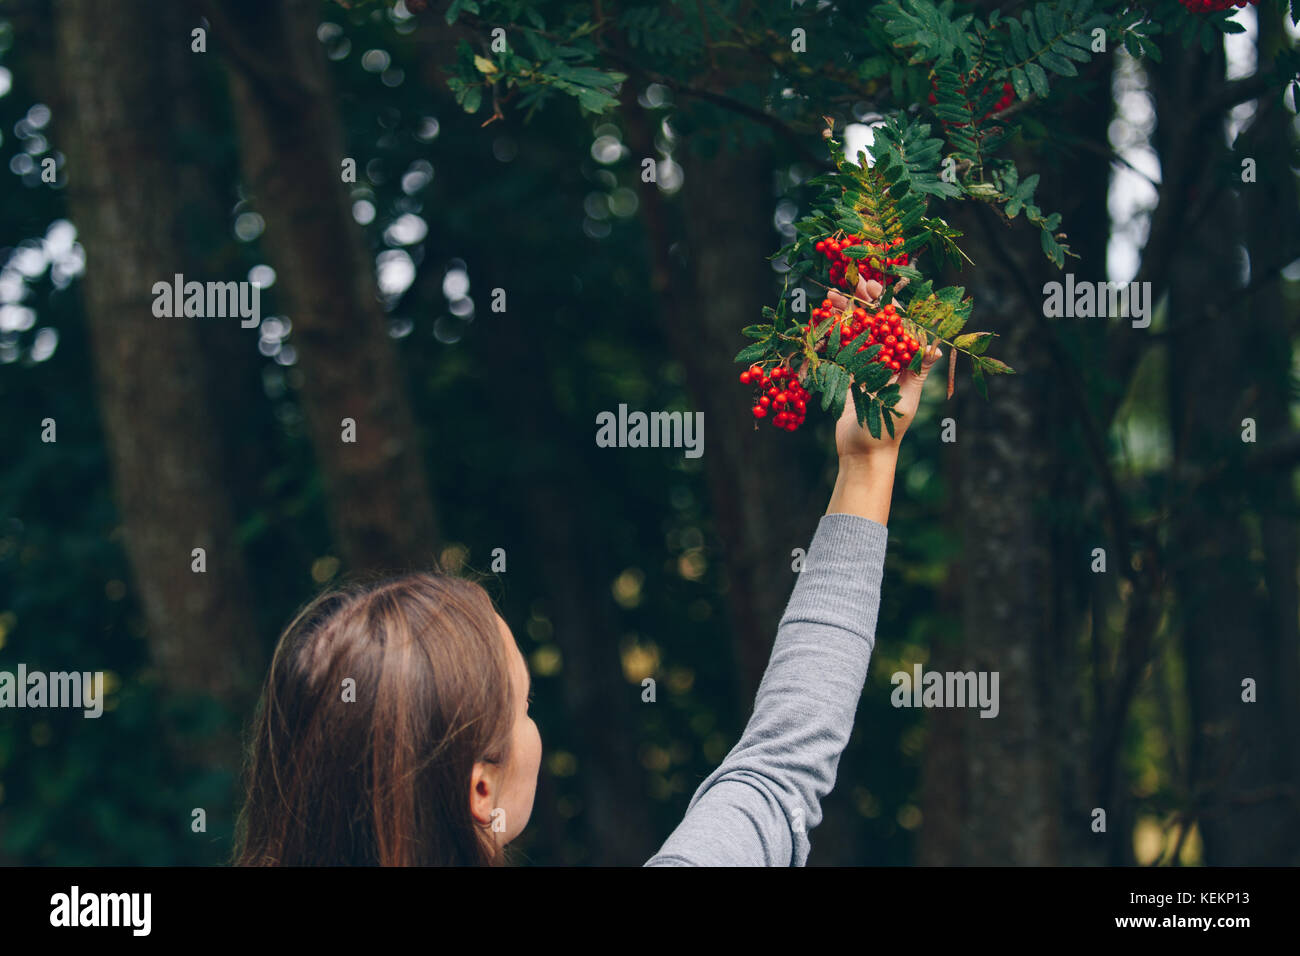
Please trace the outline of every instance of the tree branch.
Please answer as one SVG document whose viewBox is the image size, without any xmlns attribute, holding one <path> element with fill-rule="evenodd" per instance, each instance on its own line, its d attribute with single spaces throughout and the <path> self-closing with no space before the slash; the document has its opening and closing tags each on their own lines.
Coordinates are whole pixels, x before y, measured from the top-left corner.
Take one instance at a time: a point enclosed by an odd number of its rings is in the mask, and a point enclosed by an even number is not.
<svg viewBox="0 0 1300 956">
<path fill-rule="evenodd" d="M 1069 144 L 1077 146 L 1087 151 L 1123 165 L 1128 169 L 1141 177 L 1158 190 L 1161 185 L 1159 181 L 1153 179 L 1146 173 L 1139 169 L 1135 165 L 1112 148 L 1104 146 L 1087 139 L 1080 138 L 1072 140 L 1066 140 Z"/>
<path fill-rule="evenodd" d="M 1292 78 L 1275 71 L 1259 72 L 1247 77 L 1225 83 L 1218 93 L 1204 102 L 1198 115 L 1196 123 L 1198 127 L 1215 120 L 1225 111 L 1240 104 L 1260 97 L 1271 91 L 1283 80 L 1288 81 Z"/>
<path fill-rule="evenodd" d="M 808 148 L 805 137 L 812 136 L 812 130 L 802 133 L 778 118 L 758 108 L 711 90 L 696 88 L 673 78 L 642 67 L 623 54 L 609 49 L 608 55 L 631 75 L 636 75 L 646 80 L 666 86 L 675 93 L 709 102 L 768 127 L 781 135 L 795 150 L 803 160 L 824 171 L 834 170 L 834 166 L 827 158 L 820 157 Z"/>
</svg>

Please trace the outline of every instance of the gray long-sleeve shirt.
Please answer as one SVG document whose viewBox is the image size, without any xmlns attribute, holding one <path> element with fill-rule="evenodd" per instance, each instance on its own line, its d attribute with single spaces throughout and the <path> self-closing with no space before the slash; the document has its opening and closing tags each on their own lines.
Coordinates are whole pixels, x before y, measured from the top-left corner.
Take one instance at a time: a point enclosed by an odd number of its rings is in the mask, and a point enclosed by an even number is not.
<svg viewBox="0 0 1300 956">
<path fill-rule="evenodd" d="M 804 866 L 810 850 L 808 832 L 822 820 L 821 801 L 834 786 L 839 758 L 848 741 L 873 650 L 888 532 L 885 526 L 857 515 L 829 514 L 821 518 L 781 622 L 770 659 L 756 697 L 754 711 L 738 743 L 696 791 L 681 822 L 647 866 Z"/>
</svg>

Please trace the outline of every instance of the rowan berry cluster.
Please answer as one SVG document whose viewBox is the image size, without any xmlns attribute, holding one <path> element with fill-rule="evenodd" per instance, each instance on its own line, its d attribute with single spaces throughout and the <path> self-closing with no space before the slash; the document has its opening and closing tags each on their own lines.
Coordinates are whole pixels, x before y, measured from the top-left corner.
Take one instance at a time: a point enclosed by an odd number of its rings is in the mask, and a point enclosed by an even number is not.
<svg viewBox="0 0 1300 956">
<path fill-rule="evenodd" d="M 1003 94 L 995 104 L 993 112 L 998 112 L 1011 106 L 1015 99 L 1015 94 L 1013 85 L 1008 82 L 1003 84 Z"/>
<path fill-rule="evenodd" d="M 827 337 L 815 345 L 818 352 L 825 352 L 826 343 L 838 335 L 839 347 L 843 349 L 865 332 L 869 333 L 857 351 L 864 351 L 872 345 L 879 344 L 883 347 L 873 360 L 896 372 L 906 367 L 920 347 L 920 342 L 904 329 L 903 322 L 894 305 L 890 304 L 873 314 L 861 307 L 846 311 L 831 325 Z M 820 307 L 811 311 L 811 321 L 804 328 L 807 332 L 836 314 L 830 299 L 824 299 Z"/>
<path fill-rule="evenodd" d="M 1234 7 L 1243 7 L 1256 4 L 1258 0 L 1178 0 L 1182 5 L 1191 12 L 1200 13 L 1228 10 Z"/>
<path fill-rule="evenodd" d="M 870 259 L 854 260 L 843 251 L 854 246 L 862 246 L 881 255 L 873 256 L 888 265 L 905 265 L 909 262 L 907 252 L 893 257 L 887 257 L 883 254 L 890 248 L 900 245 L 903 241 L 900 237 L 888 243 L 872 243 L 855 234 L 839 239 L 832 237 L 818 241 L 814 246 L 817 251 L 823 253 L 830 262 L 830 280 L 842 288 L 852 288 L 846 276 L 849 265 L 856 261 L 860 277 L 869 281 L 874 279 L 886 286 L 894 277 L 881 271 L 870 264 Z"/>
<path fill-rule="evenodd" d="M 751 412 L 756 420 L 769 417 L 774 427 L 793 432 L 805 421 L 809 395 L 792 369 L 787 366 L 780 366 L 767 373 L 760 365 L 754 365 L 740 375 L 740 383 L 755 386 L 755 401 Z"/>
</svg>

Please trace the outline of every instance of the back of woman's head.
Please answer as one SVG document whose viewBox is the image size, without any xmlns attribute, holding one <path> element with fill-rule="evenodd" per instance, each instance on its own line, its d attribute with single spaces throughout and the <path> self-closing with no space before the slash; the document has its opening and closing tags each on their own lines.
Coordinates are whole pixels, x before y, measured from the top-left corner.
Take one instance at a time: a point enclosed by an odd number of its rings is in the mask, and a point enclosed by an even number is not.
<svg viewBox="0 0 1300 956">
<path fill-rule="evenodd" d="M 246 800 L 239 822 L 235 862 L 239 865 L 397 865 L 490 864 L 500 862 L 500 851 L 471 814 L 468 786 L 475 761 L 506 762 L 512 719 L 509 662 L 490 597 L 476 583 L 433 574 L 417 574 L 328 592 L 309 603 L 288 626 L 277 645 L 254 722 L 246 775 Z"/>
</svg>

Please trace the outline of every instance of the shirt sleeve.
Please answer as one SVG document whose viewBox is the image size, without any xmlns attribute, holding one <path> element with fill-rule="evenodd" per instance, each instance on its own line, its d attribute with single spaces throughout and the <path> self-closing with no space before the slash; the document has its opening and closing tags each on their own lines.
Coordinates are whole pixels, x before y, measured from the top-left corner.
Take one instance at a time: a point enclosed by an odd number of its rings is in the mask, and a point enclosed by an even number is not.
<svg viewBox="0 0 1300 956">
<path fill-rule="evenodd" d="M 756 697 L 754 711 L 738 743 L 694 793 L 683 820 L 646 866 L 804 866 L 810 850 L 808 832 L 822 821 L 821 801 L 834 786 L 840 756 L 848 741 L 873 650 L 888 532 L 884 525 L 856 515 L 829 514 L 822 517 L 778 629 L 774 647 Z"/>
</svg>

